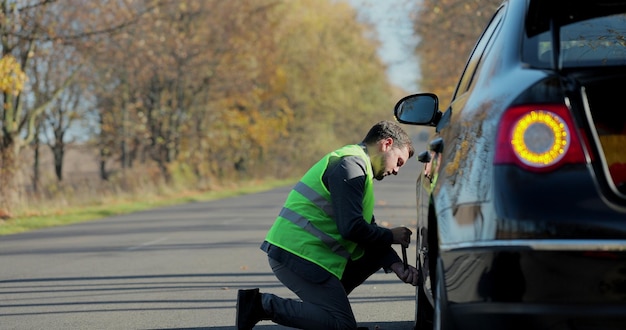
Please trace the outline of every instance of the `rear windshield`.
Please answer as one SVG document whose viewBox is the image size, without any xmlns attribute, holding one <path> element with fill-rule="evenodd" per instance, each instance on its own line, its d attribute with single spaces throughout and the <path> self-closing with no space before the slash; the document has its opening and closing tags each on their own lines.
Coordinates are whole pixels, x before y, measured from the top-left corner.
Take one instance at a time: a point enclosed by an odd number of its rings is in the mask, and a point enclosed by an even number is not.
<svg viewBox="0 0 626 330">
<path fill-rule="evenodd" d="M 622 6 L 615 6 L 613 12 L 604 10 L 600 13 L 605 16 L 590 17 L 572 14 L 564 17 L 542 18 L 545 20 L 549 19 L 554 20 L 543 25 L 548 29 L 538 29 L 528 34 L 524 44 L 524 61 L 535 67 L 544 68 L 558 68 L 553 63 L 553 55 L 555 50 L 553 42 L 553 37 L 558 37 L 559 41 L 558 48 L 559 53 L 558 62 L 560 68 L 609 66 L 626 65 L 626 15 Z M 556 34 L 551 30 L 554 26 L 559 29 Z"/>
</svg>

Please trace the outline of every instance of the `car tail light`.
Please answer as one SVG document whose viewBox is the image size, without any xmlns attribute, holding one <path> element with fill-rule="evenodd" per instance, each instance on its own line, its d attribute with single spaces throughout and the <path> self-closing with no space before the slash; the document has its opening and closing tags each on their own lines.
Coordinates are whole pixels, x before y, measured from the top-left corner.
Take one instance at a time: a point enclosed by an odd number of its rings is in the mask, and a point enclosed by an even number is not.
<svg viewBox="0 0 626 330">
<path fill-rule="evenodd" d="M 496 152 L 494 164 L 514 164 L 531 171 L 548 171 L 566 163 L 585 163 L 585 158 L 581 143 L 575 131 L 575 127 L 568 109 L 564 104 L 550 104 L 538 105 L 534 104 L 511 107 L 505 112 L 501 121 L 498 134 Z"/>
</svg>

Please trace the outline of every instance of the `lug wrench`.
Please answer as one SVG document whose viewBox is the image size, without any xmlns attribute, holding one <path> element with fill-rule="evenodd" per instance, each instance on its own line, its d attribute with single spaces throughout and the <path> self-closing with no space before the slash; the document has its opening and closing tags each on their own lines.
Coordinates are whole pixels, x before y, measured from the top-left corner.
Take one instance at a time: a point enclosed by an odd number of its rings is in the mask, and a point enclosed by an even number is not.
<svg viewBox="0 0 626 330">
<path fill-rule="evenodd" d="M 404 268 L 404 270 L 407 270 L 408 268 L 408 264 L 407 257 L 406 246 L 405 248 L 402 244 L 402 253 Z"/>
</svg>

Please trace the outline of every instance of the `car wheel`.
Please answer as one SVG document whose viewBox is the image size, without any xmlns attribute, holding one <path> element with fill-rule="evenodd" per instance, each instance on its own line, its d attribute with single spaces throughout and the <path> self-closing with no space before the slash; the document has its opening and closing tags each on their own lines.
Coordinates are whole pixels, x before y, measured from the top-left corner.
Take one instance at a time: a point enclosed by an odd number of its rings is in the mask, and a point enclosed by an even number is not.
<svg viewBox="0 0 626 330">
<path fill-rule="evenodd" d="M 422 281 L 420 278 L 420 282 L 416 289 L 416 300 L 415 319 L 416 321 L 415 326 L 415 330 L 433 330 L 433 313 L 434 311 L 429 301 L 424 292 L 425 289 Z M 421 266 L 420 268 L 420 273 L 422 273 Z"/>
<path fill-rule="evenodd" d="M 443 265 L 441 260 L 438 256 L 437 261 L 437 268 L 434 286 L 434 302 L 433 325 L 432 329 L 437 330 L 450 330 L 454 329 L 453 325 L 448 316 L 447 305 L 447 296 L 445 290 L 445 283 L 444 278 Z"/>
</svg>

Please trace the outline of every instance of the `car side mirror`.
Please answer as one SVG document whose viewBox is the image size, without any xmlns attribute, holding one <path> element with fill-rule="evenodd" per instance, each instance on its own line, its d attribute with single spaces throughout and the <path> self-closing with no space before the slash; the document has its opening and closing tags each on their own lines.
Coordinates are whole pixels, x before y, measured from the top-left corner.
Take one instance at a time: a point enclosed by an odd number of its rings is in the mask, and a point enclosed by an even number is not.
<svg viewBox="0 0 626 330">
<path fill-rule="evenodd" d="M 438 98 L 435 94 L 429 93 L 421 93 L 407 96 L 398 101 L 394 108 L 394 114 L 399 123 L 427 126 L 436 126 L 441 118 L 441 113 L 438 109 Z"/>
</svg>

